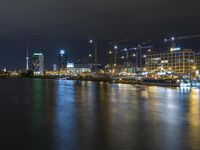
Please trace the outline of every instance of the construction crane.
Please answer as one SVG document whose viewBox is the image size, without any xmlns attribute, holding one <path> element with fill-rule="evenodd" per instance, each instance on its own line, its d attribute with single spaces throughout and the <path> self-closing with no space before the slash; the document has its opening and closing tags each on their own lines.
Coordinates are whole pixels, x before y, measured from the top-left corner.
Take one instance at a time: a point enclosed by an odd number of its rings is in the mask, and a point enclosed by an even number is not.
<svg viewBox="0 0 200 150">
<path fill-rule="evenodd" d="M 117 62 L 117 53 L 120 51 L 125 51 L 126 53 L 126 58 L 128 62 L 129 56 L 129 51 L 134 50 L 136 50 L 136 66 L 139 67 L 139 61 L 140 59 L 140 64 L 142 64 L 142 50 L 154 47 L 152 46 L 142 46 L 145 45 L 151 42 L 151 40 L 146 41 L 141 43 L 141 44 L 138 45 L 138 47 L 130 48 L 129 49 L 125 48 L 122 50 L 118 50 L 118 44 L 121 43 L 132 41 L 135 39 L 132 38 L 128 38 L 130 39 L 114 40 L 109 43 L 113 46 L 114 44 L 114 64 L 118 63 Z M 137 57 L 141 56 L 140 57 L 140 58 Z"/>
<path fill-rule="evenodd" d="M 130 50 L 135 50 L 136 52 L 136 67 L 138 68 L 142 68 L 143 66 L 143 61 L 142 60 L 143 56 L 142 51 L 148 49 L 150 49 L 154 47 L 153 45 L 145 46 L 138 45 L 138 47 L 130 48 Z"/>
<path fill-rule="evenodd" d="M 113 39 L 110 43 L 111 46 L 112 44 L 112 49 L 114 49 L 114 63 L 116 66 L 117 62 L 117 55 L 119 51 L 118 48 L 118 44 L 121 43 L 126 42 L 134 40 L 130 38 L 128 39 L 114 40 Z"/>
<path fill-rule="evenodd" d="M 143 55 L 143 51 L 148 49 L 148 52 L 151 52 L 151 49 L 155 47 L 153 45 L 141 46 L 143 45 L 138 45 L 138 47 L 128 48 L 121 49 L 116 51 L 119 52 L 125 52 L 126 54 L 126 56 L 124 56 L 120 57 L 124 59 L 125 57 L 128 65 L 130 51 L 135 51 L 135 54 L 134 52 L 133 57 L 135 57 L 135 66 L 138 68 L 142 68 L 143 66 L 143 58 L 147 57 L 145 56 L 147 55 Z M 118 48 L 116 47 L 115 47 L 116 49 Z"/>
<path fill-rule="evenodd" d="M 200 34 L 195 34 L 197 35 L 184 36 L 176 37 L 172 37 L 168 39 L 164 39 L 164 41 L 165 43 L 170 42 L 172 43 L 172 46 L 170 47 L 175 48 L 176 46 L 176 41 L 185 40 L 189 39 L 200 38 Z"/>
</svg>

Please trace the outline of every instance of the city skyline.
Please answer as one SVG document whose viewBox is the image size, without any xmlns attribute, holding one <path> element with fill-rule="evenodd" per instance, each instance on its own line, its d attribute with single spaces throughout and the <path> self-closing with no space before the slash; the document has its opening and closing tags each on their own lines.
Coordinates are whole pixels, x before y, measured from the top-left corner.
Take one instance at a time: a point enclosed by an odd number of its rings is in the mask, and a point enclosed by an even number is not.
<svg viewBox="0 0 200 150">
<path fill-rule="evenodd" d="M 200 150 L 200 13 L 200 0 L 14 0 L 0 0 L 0 107 L 0 126 L 1 140 L 0 149 L 5 150 L 140 150 Z"/>
<path fill-rule="evenodd" d="M 42 50 L 42 51 L 48 59 L 48 67 L 49 67 L 58 60 L 54 55 L 61 49 L 69 50 L 72 59 L 76 59 L 80 54 L 83 55 L 91 51 L 88 45 L 87 41 L 92 38 L 103 40 L 122 39 L 132 38 L 135 45 L 146 40 L 155 40 L 173 36 L 179 36 L 199 34 L 200 16 L 199 18 L 200 11 L 198 7 L 200 2 L 194 0 L 186 1 L 175 0 L 171 1 L 167 0 L 154 0 L 150 2 L 127 0 L 109 1 L 101 0 L 79 2 L 70 0 L 57 2 L 42 0 L 40 1 L 21 2 L 23 1 L 8 3 L 10 2 L 0 1 L 0 12 L 2 17 L 0 27 L 0 50 L 3 55 L 0 60 L 0 67 L 6 67 L 11 69 L 15 69 L 23 68 L 24 64 L 24 59 L 27 43 L 30 47 L 30 51 L 35 51 Z M 196 44 L 187 44 L 185 45 L 192 45 L 185 48 L 199 49 L 198 41 Z M 103 54 L 104 52 L 104 48 L 100 48 Z"/>
<path fill-rule="evenodd" d="M 20 56 L 19 57 L 19 58 L 14 59 L 12 63 L 10 64 L 8 63 L 0 66 L 2 70 L 5 66 L 8 70 L 22 70 L 26 69 L 27 57 L 27 50 L 28 48 L 29 58 L 29 68 L 32 68 L 31 59 L 33 58 L 29 57 L 34 53 L 37 52 L 41 52 L 44 54 L 45 58 L 45 69 L 50 70 L 52 69 L 52 65 L 55 64 L 59 64 L 59 58 L 60 50 L 65 50 L 69 62 L 75 63 L 79 62 L 80 63 L 88 63 L 86 59 L 89 59 L 89 55 L 93 55 L 91 56 L 94 57 L 94 47 L 90 45 L 88 41 L 84 41 L 86 53 L 85 51 L 79 52 L 78 50 L 76 51 L 72 48 L 73 49 L 59 48 L 50 48 L 51 50 L 43 48 L 39 49 L 40 48 L 32 48 L 33 45 L 25 45 L 23 53 L 15 54 Z M 102 43 L 98 44 L 98 63 L 105 65 L 109 62 L 108 58 L 109 52 L 110 50 L 114 49 L 115 42 L 112 43 L 114 44 L 110 44 L 110 41 L 103 41 Z M 195 37 L 197 38 L 190 38 L 178 41 L 177 39 L 176 44 L 176 46 L 181 48 L 182 49 L 191 49 L 197 52 L 200 52 L 200 46 L 198 46 L 198 42 L 200 41 L 200 37 Z M 152 49 L 154 52 L 165 51 L 169 50 L 170 46 L 171 46 L 171 42 L 165 43 L 163 39 L 165 38 L 155 41 L 151 41 L 150 42 L 145 44 L 148 45 L 153 45 Z M 143 43 L 130 39 L 127 40 L 118 40 L 119 41 L 123 41 L 118 43 L 117 42 L 119 52 L 120 51 L 126 48 L 131 48 L 139 46 L 136 44 Z M 118 55 L 118 57 L 124 56 L 123 52 L 120 52 L 121 54 Z M 90 59 L 90 63 L 94 61 L 94 58 Z M 21 63 L 16 64 L 16 63 L 20 59 Z M 83 54 L 78 56 L 77 57 L 76 53 Z M 133 51 L 131 51 L 129 55 L 132 55 Z M 113 40 L 113 41 L 117 41 L 117 40 Z M 104 52 L 101 51 L 103 50 Z"/>
</svg>

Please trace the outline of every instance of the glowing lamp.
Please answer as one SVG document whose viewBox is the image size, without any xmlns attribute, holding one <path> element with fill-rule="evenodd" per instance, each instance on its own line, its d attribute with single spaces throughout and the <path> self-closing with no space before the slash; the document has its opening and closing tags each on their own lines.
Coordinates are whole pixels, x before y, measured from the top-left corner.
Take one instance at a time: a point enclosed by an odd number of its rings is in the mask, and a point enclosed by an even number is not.
<svg viewBox="0 0 200 150">
<path fill-rule="evenodd" d="M 64 50 L 60 50 L 60 54 L 63 55 L 65 54 L 65 51 Z"/>
</svg>

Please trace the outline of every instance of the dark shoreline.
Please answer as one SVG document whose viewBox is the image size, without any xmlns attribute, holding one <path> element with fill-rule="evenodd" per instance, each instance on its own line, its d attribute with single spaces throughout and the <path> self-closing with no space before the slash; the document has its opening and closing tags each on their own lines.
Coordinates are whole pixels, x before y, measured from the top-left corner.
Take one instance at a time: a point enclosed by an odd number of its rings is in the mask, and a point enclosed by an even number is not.
<svg viewBox="0 0 200 150">
<path fill-rule="evenodd" d="M 73 80 L 86 81 L 103 82 L 119 84 L 128 84 L 137 85 L 135 84 L 141 85 L 154 86 L 171 87 L 179 87 L 179 85 L 178 84 L 170 83 L 152 83 L 140 81 L 138 81 L 130 79 L 120 79 L 122 80 L 118 79 L 112 79 L 108 77 L 67 77 L 67 78 L 64 76 L 30 76 L 26 77 L 22 76 L 8 77 L 9 76 L 5 77 L 0 77 L 1 78 L 27 78 L 42 79 L 47 80 L 45 79 L 60 80 Z"/>
</svg>

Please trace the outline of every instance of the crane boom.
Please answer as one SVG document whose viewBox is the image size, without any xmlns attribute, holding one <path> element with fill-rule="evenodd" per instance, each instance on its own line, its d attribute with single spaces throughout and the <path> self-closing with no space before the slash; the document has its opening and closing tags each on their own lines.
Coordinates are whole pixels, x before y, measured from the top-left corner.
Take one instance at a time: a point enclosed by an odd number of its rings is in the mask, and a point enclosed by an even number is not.
<svg viewBox="0 0 200 150">
<path fill-rule="evenodd" d="M 171 42 L 180 40 L 184 40 L 196 38 L 200 38 L 200 34 L 196 34 L 196 35 L 183 36 L 177 37 L 173 37 L 169 39 L 164 39 L 165 42 Z"/>
<path fill-rule="evenodd" d="M 200 38 L 200 34 L 195 34 L 197 35 L 185 36 L 177 37 L 176 40 L 183 40 L 187 39 Z"/>
</svg>

